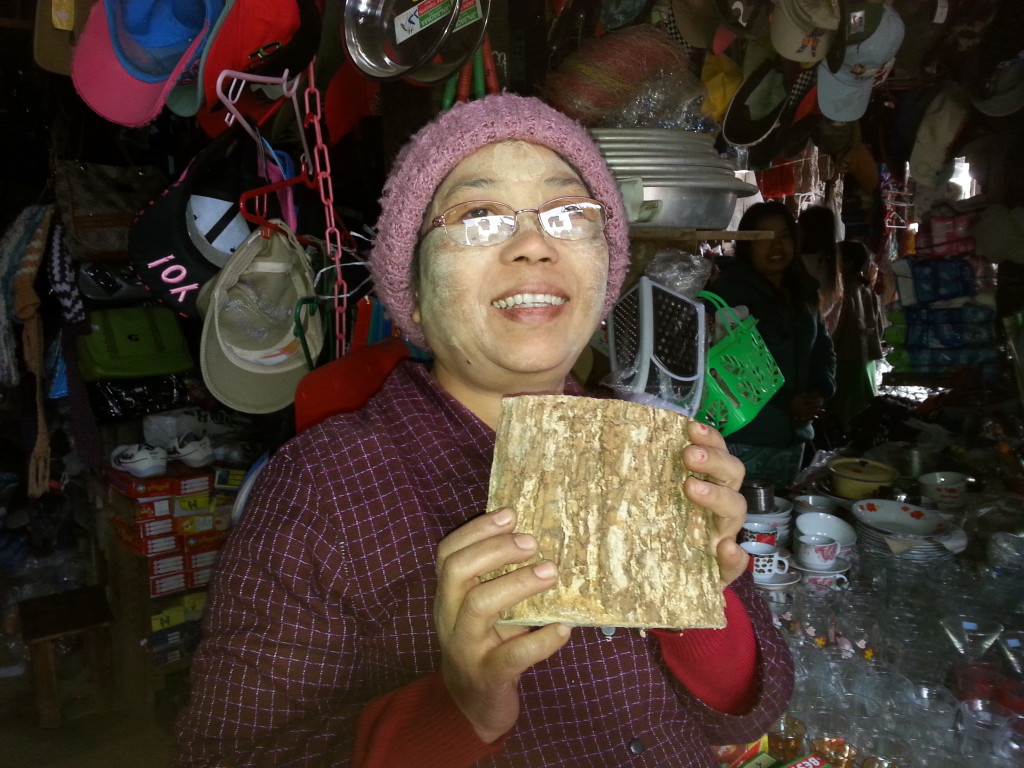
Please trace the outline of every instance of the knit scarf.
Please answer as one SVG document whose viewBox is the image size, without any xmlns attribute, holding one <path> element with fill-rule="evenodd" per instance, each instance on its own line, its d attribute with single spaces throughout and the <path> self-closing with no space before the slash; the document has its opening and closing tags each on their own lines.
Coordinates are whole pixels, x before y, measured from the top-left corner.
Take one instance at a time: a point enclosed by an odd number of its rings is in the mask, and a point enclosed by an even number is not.
<svg viewBox="0 0 1024 768">
<path fill-rule="evenodd" d="M 77 338 L 90 334 L 90 328 L 76 277 L 76 273 L 65 242 L 65 230 L 62 224 L 54 224 L 51 236 L 47 268 L 51 290 L 61 308 L 63 344 L 62 349 L 68 373 L 67 377 L 68 397 L 70 402 L 69 421 L 77 455 L 82 464 L 91 469 L 97 469 L 101 461 L 101 449 L 98 429 L 85 386 L 78 374 Z"/>
</svg>

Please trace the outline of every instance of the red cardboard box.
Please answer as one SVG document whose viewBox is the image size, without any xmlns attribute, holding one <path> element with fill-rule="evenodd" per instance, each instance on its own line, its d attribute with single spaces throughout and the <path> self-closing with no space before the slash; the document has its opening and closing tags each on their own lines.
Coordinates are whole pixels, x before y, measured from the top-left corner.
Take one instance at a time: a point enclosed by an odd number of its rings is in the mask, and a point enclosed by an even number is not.
<svg viewBox="0 0 1024 768">
<path fill-rule="evenodd" d="M 209 512 L 182 517 L 174 517 L 174 532 L 183 536 L 210 531 L 226 531 L 230 525 L 230 515 L 219 513 Z"/>
<path fill-rule="evenodd" d="M 159 518 L 151 518 L 138 520 L 133 523 L 124 522 L 134 528 L 135 535 L 141 538 L 153 538 L 175 534 L 173 518 L 168 517 L 163 517 Z"/>
<path fill-rule="evenodd" d="M 182 538 L 183 547 L 188 552 L 204 551 L 214 549 L 219 549 L 223 544 L 227 537 L 227 530 L 210 530 L 187 535 Z"/>
<path fill-rule="evenodd" d="M 108 493 L 107 504 L 121 519 L 131 522 L 138 520 L 152 518 L 171 517 L 174 506 L 174 496 L 163 496 L 143 498 L 133 498 L 118 492 Z"/>
<path fill-rule="evenodd" d="M 767 736 L 765 735 L 756 741 L 747 744 L 727 745 L 712 747 L 714 757 L 721 768 L 740 768 L 747 762 L 762 753 L 767 752 Z"/>
<path fill-rule="evenodd" d="M 188 552 L 184 553 L 186 570 L 193 571 L 211 567 L 216 563 L 220 553 L 220 548 L 202 551 L 192 552 Z"/>
<path fill-rule="evenodd" d="M 174 573 L 150 578 L 150 597 L 156 597 L 164 595 L 171 594 L 187 589 L 187 576 L 185 572 Z"/>
<path fill-rule="evenodd" d="M 154 577 L 176 573 L 185 571 L 185 556 L 181 552 L 177 553 L 156 556 L 147 558 L 147 565 L 150 578 Z"/>
<path fill-rule="evenodd" d="M 214 568 L 204 568 L 186 571 L 188 588 L 199 588 L 208 585 L 211 580 Z"/>
<path fill-rule="evenodd" d="M 182 496 L 199 493 L 207 493 L 213 490 L 213 472 L 199 468 L 189 468 L 177 462 L 171 462 L 165 475 L 151 478 L 137 478 L 129 473 L 120 471 L 108 466 L 103 467 L 105 477 L 110 486 L 120 493 L 133 498 L 149 498 L 169 496 Z"/>
<path fill-rule="evenodd" d="M 180 538 L 172 533 L 168 535 L 145 538 L 141 537 L 135 527 L 121 520 L 112 514 L 108 518 L 113 528 L 118 542 L 129 550 L 139 555 L 148 556 L 167 554 L 180 551 Z"/>
</svg>

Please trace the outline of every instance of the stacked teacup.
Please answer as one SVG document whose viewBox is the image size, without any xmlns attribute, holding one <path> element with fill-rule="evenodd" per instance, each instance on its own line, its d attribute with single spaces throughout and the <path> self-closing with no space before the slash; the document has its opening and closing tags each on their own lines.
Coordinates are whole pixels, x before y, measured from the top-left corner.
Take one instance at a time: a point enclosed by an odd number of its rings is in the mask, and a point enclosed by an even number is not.
<svg viewBox="0 0 1024 768">
<path fill-rule="evenodd" d="M 746 524 L 751 525 L 755 524 L 770 527 L 776 534 L 775 546 L 785 549 L 791 545 L 792 533 L 793 503 L 785 499 L 774 495 L 774 485 L 751 478 L 742 485 L 741 492 L 747 500 Z M 741 544 L 744 537 L 741 533 Z"/>
<path fill-rule="evenodd" d="M 800 573 L 805 584 L 825 589 L 841 588 L 847 584 L 846 572 L 850 569 L 850 561 L 840 556 L 842 545 L 837 539 L 824 533 L 801 530 L 800 521 L 808 515 L 801 515 L 798 519 L 798 527 L 793 550 L 794 561 L 793 565 Z"/>
<path fill-rule="evenodd" d="M 799 575 L 791 569 L 789 547 L 792 537 L 792 520 L 793 504 L 787 500 L 774 495 L 774 486 L 764 481 L 749 478 L 740 489 L 747 501 L 747 512 L 745 522 L 737 538 L 750 557 L 748 566 L 757 585 L 769 589 L 789 586 L 799 580 Z"/>
</svg>

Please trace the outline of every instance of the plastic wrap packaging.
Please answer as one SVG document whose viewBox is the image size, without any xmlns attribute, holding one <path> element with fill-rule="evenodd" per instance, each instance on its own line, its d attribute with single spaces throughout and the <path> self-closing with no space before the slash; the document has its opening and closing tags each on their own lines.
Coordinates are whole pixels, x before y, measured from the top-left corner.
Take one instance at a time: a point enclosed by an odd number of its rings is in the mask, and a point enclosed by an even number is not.
<svg viewBox="0 0 1024 768">
<path fill-rule="evenodd" d="M 188 376 L 181 374 L 170 374 L 163 376 L 98 381 L 87 383 L 87 389 L 94 414 L 99 421 L 137 417 L 186 406 L 192 402 L 191 390 L 195 387 Z"/>
<path fill-rule="evenodd" d="M 678 294 L 693 298 L 704 288 L 711 273 L 712 263 L 699 254 L 695 254 L 678 248 L 664 248 L 655 252 L 648 262 L 645 273 L 648 278 Z"/>
<path fill-rule="evenodd" d="M 658 128 L 715 134 L 721 129 L 717 120 L 703 109 L 706 90 L 702 82 L 684 66 L 661 69 L 646 81 L 630 103 L 620 110 L 609 115 L 596 124 L 601 127 L 614 128 Z"/>
</svg>

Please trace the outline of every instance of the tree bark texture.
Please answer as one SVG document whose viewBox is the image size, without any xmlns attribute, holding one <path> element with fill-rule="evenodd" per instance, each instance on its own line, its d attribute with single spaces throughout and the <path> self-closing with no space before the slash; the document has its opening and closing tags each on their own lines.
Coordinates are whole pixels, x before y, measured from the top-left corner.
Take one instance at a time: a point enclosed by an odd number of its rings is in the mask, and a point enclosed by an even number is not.
<svg viewBox="0 0 1024 768">
<path fill-rule="evenodd" d="M 488 510 L 511 506 L 518 514 L 517 530 L 535 535 L 539 543 L 539 559 L 550 559 L 559 566 L 559 581 L 551 590 L 521 602 L 501 617 L 506 624 L 539 625 L 562 621 L 569 625 L 680 628 L 724 626 L 724 599 L 712 546 L 713 524 L 711 513 L 685 499 L 682 485 L 688 473 L 682 463 L 682 450 L 688 443 L 685 415 L 626 401 L 580 397 L 523 395 L 504 399 L 490 481 Z"/>
</svg>

